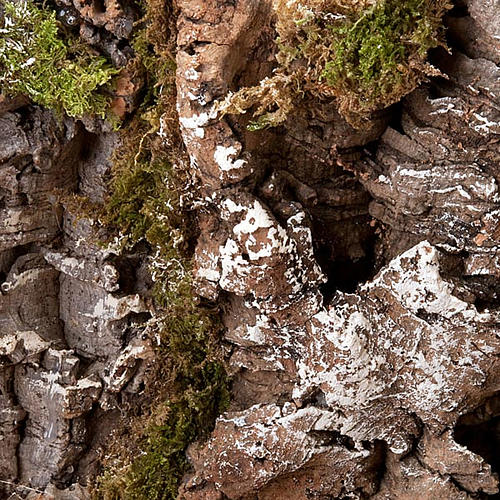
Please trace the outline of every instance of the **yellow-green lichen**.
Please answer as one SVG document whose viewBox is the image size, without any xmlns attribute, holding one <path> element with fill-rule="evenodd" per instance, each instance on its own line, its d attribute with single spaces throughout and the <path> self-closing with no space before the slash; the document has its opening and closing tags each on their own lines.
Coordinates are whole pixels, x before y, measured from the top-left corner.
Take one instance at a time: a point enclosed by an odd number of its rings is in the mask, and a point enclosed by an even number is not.
<svg viewBox="0 0 500 500">
<path fill-rule="evenodd" d="M 104 117 L 108 110 L 111 99 L 109 88 L 110 80 L 119 72 L 110 66 L 104 57 L 90 55 L 79 43 L 69 47 L 60 35 L 54 11 L 37 7 L 32 0 L 22 0 L 15 2 L 4 2 L 3 7 L 3 14 L 0 20 L 0 89 L 3 94 L 11 96 L 25 93 L 33 102 L 55 110 L 60 113 L 65 112 L 70 116 L 78 117 L 88 113 Z"/>
</svg>

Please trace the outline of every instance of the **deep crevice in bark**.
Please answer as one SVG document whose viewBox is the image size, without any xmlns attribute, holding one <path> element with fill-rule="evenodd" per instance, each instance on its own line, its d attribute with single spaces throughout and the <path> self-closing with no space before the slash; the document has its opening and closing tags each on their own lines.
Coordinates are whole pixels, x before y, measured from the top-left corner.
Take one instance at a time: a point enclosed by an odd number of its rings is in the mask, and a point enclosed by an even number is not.
<svg viewBox="0 0 500 500">
<path fill-rule="evenodd" d="M 492 467 L 492 471 L 498 474 L 500 473 L 500 455 L 498 451 L 500 448 L 500 394 L 496 394 L 490 398 L 472 412 L 460 417 L 454 429 L 454 435 L 456 442 L 466 447 L 471 451 L 479 455 Z M 496 494 L 487 498 L 500 498 L 500 493 Z"/>
</svg>

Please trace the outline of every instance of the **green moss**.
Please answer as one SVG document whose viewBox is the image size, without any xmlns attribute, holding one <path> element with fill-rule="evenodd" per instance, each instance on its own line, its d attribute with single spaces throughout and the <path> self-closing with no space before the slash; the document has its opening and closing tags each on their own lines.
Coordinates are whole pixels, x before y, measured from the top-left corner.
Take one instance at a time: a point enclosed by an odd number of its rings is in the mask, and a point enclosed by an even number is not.
<svg viewBox="0 0 500 500">
<path fill-rule="evenodd" d="M 218 310 L 208 304 L 202 304 L 193 291 L 191 268 L 192 241 L 196 235 L 196 219 L 180 200 L 191 190 L 189 173 L 184 166 L 189 164 L 184 156 L 175 107 L 175 70 L 172 53 L 175 37 L 175 12 L 170 0 L 151 0 L 145 4 L 145 18 L 139 25 L 133 41 L 137 56 L 133 63 L 136 70 L 145 73 L 147 85 L 142 104 L 134 117 L 121 132 L 122 143 L 113 156 L 113 176 L 105 212 L 100 218 L 120 235 L 125 249 L 140 241 L 148 243 L 153 257 L 152 271 L 155 282 L 153 295 L 156 311 L 156 351 L 155 372 L 148 384 L 154 404 L 146 421 L 142 420 L 135 437 L 139 455 L 133 460 L 127 460 L 130 447 L 130 431 L 123 446 L 124 461 L 114 464 L 98 479 L 96 497 L 108 500 L 121 499 L 175 499 L 180 481 L 190 467 L 185 454 L 189 443 L 206 437 L 213 428 L 217 416 L 226 409 L 229 401 L 228 378 L 220 361 L 219 342 L 220 327 Z"/>
<path fill-rule="evenodd" d="M 149 396 L 153 402 L 148 416 L 131 423 L 119 453 L 96 482 L 95 497 L 107 499 L 176 499 L 179 482 L 189 468 L 185 452 L 189 444 L 208 435 L 214 425 L 216 417 L 227 407 L 229 399 L 228 379 L 220 359 L 218 335 L 220 331 L 218 310 L 206 304 L 202 304 L 193 292 L 191 273 L 191 243 L 195 234 L 196 220 L 180 201 L 189 182 L 189 173 L 181 166 L 189 164 L 184 160 L 175 107 L 175 12 L 171 0 L 149 0 L 142 3 L 144 18 L 137 23 L 132 43 L 136 56 L 126 68 L 129 74 L 142 76 L 145 82 L 142 104 L 121 131 L 121 145 L 114 154 L 109 196 L 103 211 L 96 215 L 96 208 L 80 197 L 66 201 L 101 220 L 114 236 L 120 235 L 124 251 L 140 242 L 147 242 L 153 256 L 152 271 L 155 283 L 153 293 L 156 312 L 155 338 L 158 342 L 154 372 L 148 383 Z M 107 86 L 117 72 L 108 65 L 104 58 L 91 56 L 75 40 L 70 49 L 60 36 L 54 12 L 38 8 L 32 0 L 4 3 L 5 14 L 0 34 L 0 86 L 5 94 L 26 94 L 35 102 L 72 116 L 87 114 L 106 115 L 111 98 Z M 130 448 L 137 450 L 136 456 L 130 456 Z"/>
<path fill-rule="evenodd" d="M 329 26 L 332 35 L 331 60 L 327 61 L 321 77 L 330 87 L 335 88 L 337 95 L 350 97 L 355 111 L 359 114 L 376 110 L 391 104 L 413 89 L 424 76 L 429 67 L 425 62 L 427 51 L 440 43 L 438 36 L 440 21 L 434 2 L 426 0 L 409 0 L 402 2 L 395 0 L 385 0 L 363 11 L 353 18 L 336 25 Z"/>
<path fill-rule="evenodd" d="M 138 439 L 142 455 L 132 462 L 124 473 L 105 475 L 100 481 L 100 498 L 174 499 L 181 479 L 190 468 L 184 453 L 190 443 L 207 435 L 213 427 L 217 416 L 226 408 L 229 399 L 228 380 L 222 365 L 218 360 L 218 334 L 220 330 L 217 311 L 201 304 L 194 294 L 191 277 L 191 262 L 188 245 L 195 223 L 181 207 L 179 197 L 182 190 L 182 177 L 169 160 L 169 151 L 160 146 L 157 133 L 144 132 L 150 124 L 143 116 L 137 117 L 133 133 L 124 130 L 124 146 L 131 149 L 120 150 L 115 158 L 115 175 L 105 217 L 108 225 L 117 228 L 125 238 L 125 246 L 132 246 L 139 241 L 147 241 L 155 257 L 152 270 L 155 280 L 153 294 L 157 310 L 159 344 L 156 355 L 159 372 L 155 375 L 161 391 L 167 394 L 168 400 L 161 399 L 157 407 L 151 409 L 153 415 Z M 161 424 L 157 424 L 158 414 L 165 415 Z"/>
<path fill-rule="evenodd" d="M 118 72 L 110 66 L 104 58 L 90 55 L 81 47 L 77 45 L 70 49 L 59 35 L 55 12 L 38 8 L 31 0 L 22 0 L 18 2 L 5 2 L 3 24 L 0 30 L 0 88 L 5 95 L 25 94 L 36 103 L 54 109 L 60 113 L 65 112 L 70 116 L 81 116 L 88 113 L 104 116 L 109 108 L 110 95 L 106 93 L 106 86 Z"/>
<path fill-rule="evenodd" d="M 164 402 L 162 422 L 149 427 L 144 448 L 145 453 L 133 463 L 129 473 L 130 480 L 126 492 L 126 498 L 136 498 L 169 500 L 176 498 L 180 479 L 190 469 L 185 454 L 187 444 L 208 436 L 213 427 L 215 417 L 227 408 L 229 397 L 227 389 L 227 379 L 223 368 L 218 362 L 208 362 L 189 376 L 190 383 L 183 382 L 187 386 L 177 400 Z"/>
<path fill-rule="evenodd" d="M 335 100 L 342 115 L 355 127 L 361 128 L 374 111 L 385 108 L 401 99 L 427 77 L 440 73 L 426 61 L 428 50 L 442 43 L 443 34 L 442 17 L 449 4 L 435 0 L 381 0 L 374 4 L 365 0 L 353 1 L 350 5 L 345 2 L 330 0 L 310 0 L 306 3 L 295 0 L 273 0 L 277 18 L 277 66 L 273 77 L 263 80 L 258 86 L 242 89 L 230 95 L 218 105 L 218 110 L 223 113 L 243 113 L 253 107 L 255 119 L 247 128 L 255 130 L 284 123 L 292 110 L 301 103 L 304 97 Z"/>
<path fill-rule="evenodd" d="M 107 222 L 121 229 L 129 246 L 141 240 L 148 242 L 155 255 L 153 270 L 155 277 L 154 297 L 157 309 L 159 343 L 156 356 L 158 366 L 157 381 L 169 398 L 153 408 L 150 421 L 139 440 L 142 453 L 125 471 L 114 475 L 109 473 L 100 479 L 100 497 L 108 500 L 116 498 L 139 499 L 176 499 L 179 481 L 190 468 L 184 453 L 190 442 L 206 437 L 213 427 L 217 416 L 226 409 L 229 400 L 228 381 L 223 365 L 218 361 L 218 311 L 199 303 L 193 292 L 188 240 L 195 222 L 180 208 L 179 197 L 181 191 L 179 175 L 168 160 L 168 153 L 155 147 L 156 138 L 145 135 L 142 141 L 142 151 L 130 150 L 126 162 L 124 156 L 118 156 L 122 162 L 114 166 L 119 168 L 108 205 Z"/>
<path fill-rule="evenodd" d="M 177 397 L 173 400 L 167 400 L 157 405 L 150 423 L 143 435 L 141 446 L 141 454 L 128 467 L 108 472 L 100 478 L 98 497 L 108 500 L 121 499 L 170 500 L 176 499 L 180 481 L 190 467 L 185 454 L 188 443 L 207 437 L 213 428 L 215 417 L 227 408 L 229 401 L 229 393 L 227 389 L 227 377 L 221 364 L 215 361 L 203 363 L 189 378 L 183 377 L 183 382 L 177 391 Z M 188 356 L 190 344 L 184 344 Z"/>
</svg>

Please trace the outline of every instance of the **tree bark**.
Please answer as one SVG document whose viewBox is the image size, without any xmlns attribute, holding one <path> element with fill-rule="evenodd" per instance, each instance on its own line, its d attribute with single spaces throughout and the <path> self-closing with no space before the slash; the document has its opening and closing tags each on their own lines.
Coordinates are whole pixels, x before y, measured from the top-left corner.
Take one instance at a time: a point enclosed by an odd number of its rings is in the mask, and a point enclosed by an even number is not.
<svg viewBox="0 0 500 500">
<path fill-rule="evenodd" d="M 213 104 L 232 91 L 272 75 L 275 34 L 270 0 L 179 0 L 177 51 L 177 108 L 184 145 L 199 185 L 198 216 L 200 231 L 193 256 L 197 294 L 221 306 L 226 360 L 232 379 L 232 405 L 218 420 L 210 438 L 187 449 L 193 471 L 182 481 L 181 499 L 305 499 L 309 498 L 438 499 L 496 498 L 498 488 L 500 420 L 500 6 L 498 0 L 468 0 L 458 3 L 445 18 L 450 51 L 434 50 L 429 57 L 444 75 L 421 85 L 398 104 L 378 114 L 367 130 L 355 130 L 338 114 L 334 101 L 307 98 L 281 128 L 249 132 L 247 115 L 216 117 Z M 112 153 L 119 140 L 116 133 L 98 122 L 58 121 L 52 113 L 19 100 L 0 100 L 0 324 L 0 492 L 10 493 L 15 483 L 61 498 L 88 498 L 87 481 L 97 473 L 98 454 L 132 402 L 139 399 L 146 368 L 152 361 L 152 345 L 144 334 L 144 322 L 153 314 L 145 298 L 151 283 L 145 270 L 150 257 L 142 250 L 126 254 L 93 242 L 94 221 L 67 199 L 61 206 L 54 193 L 78 193 L 99 204 L 104 201 Z M 25 496 L 32 490 L 16 489 Z"/>
</svg>

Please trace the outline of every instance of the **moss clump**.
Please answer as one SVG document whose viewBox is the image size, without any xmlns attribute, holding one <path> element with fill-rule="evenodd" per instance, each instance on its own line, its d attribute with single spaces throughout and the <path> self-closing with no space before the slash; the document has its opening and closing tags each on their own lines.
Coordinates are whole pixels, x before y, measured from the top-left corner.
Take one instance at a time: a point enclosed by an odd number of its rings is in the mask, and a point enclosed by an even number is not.
<svg viewBox="0 0 500 500">
<path fill-rule="evenodd" d="M 444 9 L 442 4 L 426 0 L 409 0 L 402 2 L 395 0 L 386 0 L 362 11 L 359 15 L 340 24 L 330 26 L 334 42 L 332 46 L 332 59 L 326 63 L 321 77 L 334 91 L 341 104 L 342 111 L 364 115 L 398 101 L 417 86 L 427 75 L 440 74 L 426 61 L 427 51 L 440 43 L 438 35 Z"/>
<path fill-rule="evenodd" d="M 227 407 L 229 400 L 228 379 L 220 359 L 218 336 L 220 331 L 217 308 L 200 302 L 193 291 L 191 272 L 191 250 L 196 231 L 196 220 L 188 208 L 189 193 L 193 190 L 179 131 L 175 103 L 175 69 L 173 53 L 175 45 L 175 10 L 170 0 L 150 0 L 145 4 L 144 20 L 138 25 L 133 44 L 138 57 L 131 63 L 136 70 L 144 73 L 148 87 L 144 93 L 144 101 L 135 115 L 121 133 L 122 142 L 113 159 L 113 178 L 110 185 L 110 194 L 102 220 L 120 234 L 125 247 L 133 247 L 138 241 L 147 242 L 153 256 L 152 272 L 155 283 L 153 293 L 156 310 L 156 324 L 155 335 L 158 342 L 154 372 L 148 383 L 149 396 L 154 400 L 149 416 L 136 425 L 136 443 L 131 443 L 129 431 L 122 450 L 122 461 L 114 464 L 98 479 L 96 497 L 108 500 L 127 499 L 169 500 L 176 498 L 179 482 L 190 468 L 185 453 L 187 446 L 194 441 L 206 437 L 213 428 L 217 416 Z M 130 460 L 130 446 L 137 447 L 137 458 Z"/>
<path fill-rule="evenodd" d="M 200 365 L 189 377 L 182 395 L 173 401 L 167 401 L 155 410 L 162 415 L 160 421 L 149 426 L 144 447 L 145 453 L 133 463 L 128 473 L 129 481 L 123 498 L 163 499 L 168 500 L 177 498 L 179 483 L 183 475 L 190 469 L 185 453 L 187 445 L 196 440 L 207 437 L 213 427 L 215 417 L 227 408 L 229 398 L 226 375 L 222 366 L 216 362 L 208 362 Z"/>
<path fill-rule="evenodd" d="M 241 113 L 255 106 L 256 120 L 248 127 L 253 130 L 281 124 L 305 94 L 320 98 L 334 98 L 342 115 L 355 127 L 361 128 L 373 112 L 395 103 L 412 90 L 428 76 L 440 73 L 426 61 L 428 50 L 442 43 L 442 15 L 452 5 L 436 0 L 409 0 L 401 3 L 397 0 L 359 1 L 310 0 L 306 3 L 295 0 L 274 0 L 273 4 L 276 12 L 278 39 L 277 67 L 274 76 L 263 80 L 259 86 L 243 89 L 227 97 L 217 108 L 223 113 Z"/>
<path fill-rule="evenodd" d="M 70 49 L 59 35 L 55 12 L 38 8 L 31 0 L 22 0 L 17 2 L 5 2 L 3 17 L 0 27 L 0 86 L 2 93 L 8 95 L 25 94 L 36 103 L 54 109 L 60 113 L 65 112 L 70 116 L 77 117 L 89 113 L 104 117 L 110 105 L 110 93 L 106 94 L 106 86 L 118 71 L 110 66 L 104 58 L 90 55 L 77 43 Z"/>
<path fill-rule="evenodd" d="M 156 367 L 150 381 L 150 392 L 157 403 L 150 409 L 151 416 L 137 437 L 140 455 L 123 469 L 108 472 L 98 480 L 98 497 L 106 500 L 131 499 L 172 500 L 176 498 L 179 482 L 190 468 L 185 455 L 186 447 L 194 441 L 206 437 L 213 427 L 217 416 L 226 409 L 229 401 L 228 379 L 223 366 L 218 360 L 218 336 L 220 329 L 217 310 L 200 303 L 193 292 L 191 276 L 190 241 L 195 223 L 179 201 L 186 181 L 183 170 L 174 166 L 171 157 L 173 150 L 165 147 L 159 133 L 159 107 L 137 116 L 123 135 L 124 142 L 115 156 L 115 176 L 104 219 L 108 225 L 119 229 L 126 246 L 132 246 L 139 241 L 146 241 L 152 249 L 154 260 L 152 267 L 155 283 L 153 293 L 156 307 L 157 337 Z"/>
</svg>

